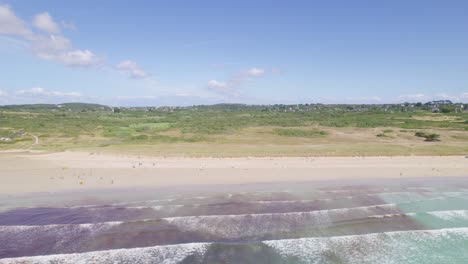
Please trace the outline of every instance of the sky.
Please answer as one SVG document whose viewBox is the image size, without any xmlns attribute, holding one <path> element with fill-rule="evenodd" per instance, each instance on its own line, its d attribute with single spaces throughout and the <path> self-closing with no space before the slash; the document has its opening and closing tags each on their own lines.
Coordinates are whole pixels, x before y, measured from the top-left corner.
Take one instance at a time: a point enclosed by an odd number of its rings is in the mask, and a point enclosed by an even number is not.
<svg viewBox="0 0 468 264">
<path fill-rule="evenodd" d="M 97 1 L 93 0 L 61 1 L 0 0 L 0 104 L 91 102 L 119 106 L 148 106 L 229 103 L 263 104 L 316 103 L 385 103 L 414 102 L 446 99 L 458 102 L 468 102 L 468 1 L 395 0 L 391 1 L 356 0 L 302 1 L 257 0 L 215 1 L 139 1 Z"/>
</svg>

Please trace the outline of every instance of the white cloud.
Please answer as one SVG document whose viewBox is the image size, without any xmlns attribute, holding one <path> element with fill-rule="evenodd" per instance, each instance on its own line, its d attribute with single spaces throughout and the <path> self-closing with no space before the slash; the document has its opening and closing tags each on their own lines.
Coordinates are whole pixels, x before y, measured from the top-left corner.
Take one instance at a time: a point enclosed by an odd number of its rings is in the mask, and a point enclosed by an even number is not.
<svg viewBox="0 0 468 264">
<path fill-rule="evenodd" d="M 67 66 L 91 66 L 97 64 L 100 60 L 94 53 L 88 50 L 73 50 L 69 51 L 55 53 L 53 52 L 37 53 L 37 56 L 43 59 L 48 60 L 54 61 L 58 62 Z"/>
<path fill-rule="evenodd" d="M 265 74 L 265 70 L 260 68 L 252 67 L 254 68 L 249 69 L 247 72 L 248 76 L 255 77 L 260 77 L 264 75 Z"/>
<path fill-rule="evenodd" d="M 207 87 L 211 90 L 225 95 L 232 96 L 239 96 L 240 94 L 239 89 L 244 83 L 254 79 L 250 77 L 254 77 L 257 78 L 262 77 L 266 74 L 265 70 L 260 68 L 253 67 L 243 71 L 233 76 L 225 82 L 224 81 L 210 80 Z"/>
<path fill-rule="evenodd" d="M 225 82 L 214 80 L 212 80 L 208 81 L 207 88 L 219 94 L 221 94 L 234 97 L 238 97 L 239 95 L 239 91 L 237 90 L 238 86 L 238 80 L 235 78 L 228 81 L 229 82 Z"/>
<path fill-rule="evenodd" d="M 227 88 L 227 84 L 224 82 L 220 82 L 216 80 L 210 80 L 208 83 L 208 87 L 214 89 L 225 89 Z"/>
<path fill-rule="evenodd" d="M 37 28 L 48 33 L 53 34 L 59 34 L 60 30 L 59 26 L 52 18 L 47 12 L 46 12 L 35 15 L 33 19 L 33 25 Z"/>
<path fill-rule="evenodd" d="M 50 91 L 41 87 L 33 87 L 33 88 L 25 90 L 17 90 L 16 93 L 18 95 L 36 96 L 41 97 L 46 97 L 50 96 L 52 97 L 56 96 L 65 97 L 80 97 L 81 95 L 80 93 L 76 92 L 66 92 L 54 91 Z"/>
<path fill-rule="evenodd" d="M 5 96 L 9 95 L 8 94 L 8 93 L 2 90 L 0 90 L 0 97 Z"/>
<path fill-rule="evenodd" d="M 15 92 L 18 94 L 43 94 L 47 91 L 43 88 L 39 87 L 36 87 L 32 88 L 28 90 L 19 90 Z"/>
<path fill-rule="evenodd" d="M 426 102 L 436 100 L 450 100 L 454 102 L 466 102 L 468 98 L 468 93 L 464 92 L 463 93 L 457 94 L 438 93 L 436 94 L 428 95 L 420 93 L 416 94 L 402 95 L 398 97 L 401 100 L 403 100 L 411 102 Z"/>
<path fill-rule="evenodd" d="M 47 12 L 40 13 L 33 17 L 32 25 L 44 33 L 34 33 L 24 21 L 17 17 L 10 7 L 4 5 L 0 5 L 0 34 L 15 36 L 18 41 L 24 42 L 32 52 L 36 56 L 42 59 L 56 62 L 68 66 L 74 66 L 89 67 L 100 63 L 101 59 L 91 51 L 86 49 L 79 49 L 75 48 L 70 40 L 62 35 L 60 31 L 60 27 Z"/>
<path fill-rule="evenodd" d="M 126 60 L 119 63 L 115 66 L 117 70 L 133 78 L 137 79 L 141 79 L 149 77 L 149 74 L 142 69 L 138 64 L 134 62 L 129 60 Z"/>
<path fill-rule="evenodd" d="M 56 23 L 50 14 L 46 12 L 39 13 L 33 17 L 32 25 L 29 25 L 16 15 L 10 7 L 6 5 L 0 5 L 0 37 L 12 43 L 15 43 L 31 50 L 31 53 L 41 59 L 56 62 L 67 66 L 88 67 L 100 64 L 103 60 L 93 52 L 91 50 L 76 48 L 69 39 L 62 35 L 61 28 L 74 30 L 76 25 L 62 21 L 60 24 Z M 149 74 L 133 61 L 127 60 L 118 64 L 115 68 L 133 78 L 140 79 L 149 77 Z M 32 26 L 40 30 L 38 31 L 30 30 Z"/>
<path fill-rule="evenodd" d="M 60 35 L 49 35 L 51 36 L 36 35 L 32 41 L 32 48 L 35 55 L 42 59 L 47 60 L 54 61 L 63 64 L 67 66 L 91 66 L 97 64 L 101 61 L 92 51 L 88 50 L 73 49 L 72 44 L 70 40 Z"/>
<path fill-rule="evenodd" d="M 412 101 L 425 101 L 430 100 L 429 96 L 427 96 L 421 93 L 417 93 L 419 94 L 415 94 L 403 95 L 399 96 L 399 99 L 403 100 Z"/>
<path fill-rule="evenodd" d="M 435 95 L 435 98 L 439 99 L 448 100 L 459 101 L 460 99 L 460 95 L 451 95 L 444 93 L 439 93 Z"/>
<path fill-rule="evenodd" d="M 43 52 L 47 53 L 52 52 L 57 52 L 70 50 L 72 47 L 71 41 L 63 36 L 57 35 L 43 36 L 45 35 L 36 35 L 31 39 L 32 45 L 32 47 L 36 53 L 37 54 L 39 54 Z"/>
<path fill-rule="evenodd" d="M 5 5 L 0 5 L 0 34 L 12 35 L 23 36 L 27 36 L 31 34 L 33 33 L 27 28 L 27 27 L 26 23 L 22 20 L 16 16 L 9 6 Z"/>
</svg>

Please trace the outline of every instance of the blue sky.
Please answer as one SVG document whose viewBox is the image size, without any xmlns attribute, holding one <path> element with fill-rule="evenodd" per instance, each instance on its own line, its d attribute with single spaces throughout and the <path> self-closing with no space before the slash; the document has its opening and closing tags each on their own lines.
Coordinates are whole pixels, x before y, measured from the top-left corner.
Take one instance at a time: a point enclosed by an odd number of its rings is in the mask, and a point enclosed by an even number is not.
<svg viewBox="0 0 468 264">
<path fill-rule="evenodd" d="M 29 103 L 56 103 L 72 101 L 96 102 L 114 105 L 186 105 L 228 102 L 237 103 L 378 103 L 445 99 L 468 102 L 468 1 L 189 1 L 0 1 L 0 104 Z"/>
</svg>

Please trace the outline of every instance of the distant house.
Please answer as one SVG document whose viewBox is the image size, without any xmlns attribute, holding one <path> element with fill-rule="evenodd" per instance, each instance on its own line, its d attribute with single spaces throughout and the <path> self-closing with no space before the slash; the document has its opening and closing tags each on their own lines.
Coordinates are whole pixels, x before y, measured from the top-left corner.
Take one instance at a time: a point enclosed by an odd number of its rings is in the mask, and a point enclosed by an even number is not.
<svg viewBox="0 0 468 264">
<path fill-rule="evenodd" d="M 425 105 L 430 107 L 432 112 L 434 113 L 438 113 L 441 112 L 440 107 L 442 106 L 453 105 L 453 102 L 449 100 L 439 100 L 435 101 L 427 102 Z"/>
</svg>

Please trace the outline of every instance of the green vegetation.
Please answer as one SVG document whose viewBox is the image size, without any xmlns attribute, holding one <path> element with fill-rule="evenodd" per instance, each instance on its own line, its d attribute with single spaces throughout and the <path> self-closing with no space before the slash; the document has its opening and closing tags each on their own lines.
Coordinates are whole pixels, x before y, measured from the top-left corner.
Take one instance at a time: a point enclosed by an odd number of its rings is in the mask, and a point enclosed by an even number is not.
<svg viewBox="0 0 468 264">
<path fill-rule="evenodd" d="M 422 132 L 417 132 L 416 131 L 415 136 L 425 138 L 425 141 L 429 141 L 430 142 L 435 141 L 439 141 L 440 135 L 434 133 L 430 134 Z"/>
<path fill-rule="evenodd" d="M 242 156 L 247 155 L 264 156 L 351 155 L 399 155 L 420 154 L 463 155 L 468 153 L 468 112 L 459 111 L 434 113 L 424 103 L 419 107 L 404 105 L 276 105 L 269 106 L 225 105 L 181 107 L 139 108 L 121 108 L 116 112 L 111 107 L 89 104 L 72 103 L 57 105 L 0 106 L 0 137 L 11 137 L 13 141 L 0 141 L 0 149 L 75 150 L 84 150 L 119 151 L 163 155 L 226 156 Z M 444 140 L 430 144 L 426 144 L 412 135 L 419 130 L 432 131 L 423 137 L 429 141 L 438 141 L 440 135 Z M 22 130 L 27 134 L 15 134 Z M 36 145 L 34 136 L 40 139 Z"/>
<path fill-rule="evenodd" d="M 327 134 L 325 131 L 313 130 L 290 129 L 275 129 L 273 132 L 278 135 L 282 136 L 295 137 L 312 138 L 324 136 Z"/>
<path fill-rule="evenodd" d="M 440 111 L 443 113 L 448 113 L 455 112 L 456 107 L 452 105 L 445 105 L 440 107 Z"/>
</svg>

